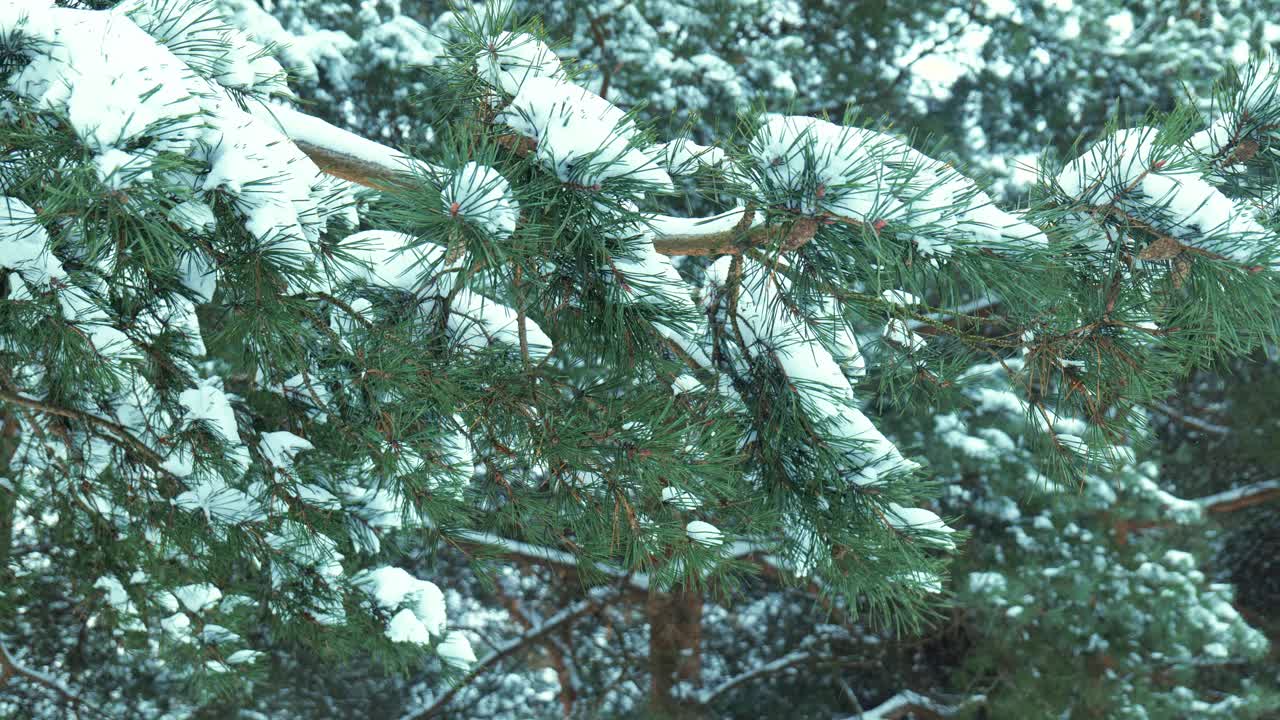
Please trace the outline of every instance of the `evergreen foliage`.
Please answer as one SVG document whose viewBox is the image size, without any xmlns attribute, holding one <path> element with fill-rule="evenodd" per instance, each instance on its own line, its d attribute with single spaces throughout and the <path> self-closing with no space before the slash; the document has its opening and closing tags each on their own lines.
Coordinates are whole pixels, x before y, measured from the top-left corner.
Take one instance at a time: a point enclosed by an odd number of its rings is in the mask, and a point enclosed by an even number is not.
<svg viewBox="0 0 1280 720">
<path fill-rule="evenodd" d="M 1235 361 L 1277 340 L 1279 65 L 1252 51 L 1280 30 L 1226 2 L 1209 25 L 1161 21 L 1164 4 L 899 4 L 868 15 L 851 3 L 557 3 L 540 24 L 509 3 L 453 9 L 280 0 L 267 11 L 247 0 L 134 0 L 94 3 L 31 1 L 0 7 L 0 449 L 0 713 L 55 718 L 72 711 L 126 717 L 403 717 L 832 716 L 1255 717 L 1274 709 L 1275 694 L 1257 675 L 1269 643 L 1232 605 L 1233 589 L 1201 571 L 1191 533 L 1229 498 L 1183 499 L 1160 484 L 1147 414 L 1194 368 Z M 958 78 L 912 71 L 942 46 L 982 63 Z M 991 152 L 1042 150 L 1034 183 L 1020 185 Z M 1059 42 L 1100 60 L 1046 64 Z M 1066 102 L 1047 110 L 1035 100 L 1049 87 L 1070 87 Z M 1178 66 L 1197 70 L 1174 103 L 1169 81 Z M 929 665 L 910 649 L 917 638 L 949 656 Z M 1207 38 L 1219 18 L 1231 36 Z"/>
</svg>

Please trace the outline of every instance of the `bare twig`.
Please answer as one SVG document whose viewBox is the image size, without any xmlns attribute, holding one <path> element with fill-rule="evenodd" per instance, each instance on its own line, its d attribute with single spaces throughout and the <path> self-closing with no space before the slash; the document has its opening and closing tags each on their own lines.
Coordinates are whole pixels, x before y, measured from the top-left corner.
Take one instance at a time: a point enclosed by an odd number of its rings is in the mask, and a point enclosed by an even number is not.
<svg viewBox="0 0 1280 720">
<path fill-rule="evenodd" d="M 1188 426 L 1201 431 L 1215 435 L 1224 436 L 1230 434 L 1230 428 L 1217 424 L 1183 413 L 1163 402 L 1156 402 L 1149 405 L 1152 409 Z"/>
<path fill-rule="evenodd" d="M 702 691 L 698 696 L 698 702 L 705 705 L 710 703 L 720 696 L 738 686 L 756 679 L 782 672 L 792 667 L 820 658 L 809 652 L 797 651 L 756 667 L 748 671 L 732 677 L 711 688 Z"/>
<path fill-rule="evenodd" d="M 445 711 L 452 700 L 461 690 L 468 686 L 502 660 L 512 655 L 561 627 L 595 611 L 616 596 L 616 590 L 595 591 L 592 596 L 567 607 L 499 647 L 493 652 L 476 663 L 465 677 L 425 708 L 405 714 L 401 720 L 422 720 L 438 716 Z"/>
<path fill-rule="evenodd" d="M 132 450 L 156 471 L 168 477 L 175 477 L 164 467 L 165 459 L 149 446 L 131 433 L 123 426 L 111 420 L 89 413 L 51 405 L 16 393 L 0 389 L 0 401 L 7 402 L 50 415 L 54 415 L 80 421 L 100 431 L 100 435 L 127 447 Z"/>
<path fill-rule="evenodd" d="M 1280 480 L 1268 480 L 1254 483 L 1230 490 L 1195 499 L 1194 502 L 1202 507 L 1205 512 L 1217 514 L 1228 513 L 1265 502 L 1280 497 Z"/>
<path fill-rule="evenodd" d="M 27 667 L 15 659 L 0 637 L 0 686 L 7 684 L 11 678 L 18 677 L 45 688 L 53 691 L 67 702 L 77 707 L 84 707 L 103 717 L 112 717 L 93 704 L 86 701 L 74 691 L 58 680 L 49 675 Z"/>
</svg>

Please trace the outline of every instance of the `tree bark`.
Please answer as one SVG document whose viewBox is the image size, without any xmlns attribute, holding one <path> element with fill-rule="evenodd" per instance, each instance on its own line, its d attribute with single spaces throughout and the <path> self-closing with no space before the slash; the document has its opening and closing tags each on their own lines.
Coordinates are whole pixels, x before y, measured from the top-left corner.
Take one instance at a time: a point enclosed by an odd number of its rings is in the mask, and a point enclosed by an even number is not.
<svg viewBox="0 0 1280 720">
<path fill-rule="evenodd" d="M 0 487 L 0 579 L 7 579 L 9 575 L 9 561 L 12 548 L 14 519 L 16 508 L 16 494 Z M 13 454 L 16 450 L 18 441 L 18 424 L 11 408 L 0 410 L 0 477 L 7 477 L 12 483 L 10 463 Z"/>
<path fill-rule="evenodd" d="M 651 679 L 650 705 L 654 716 L 666 720 L 691 720 L 701 717 L 701 707 L 691 697 L 682 702 L 674 693 L 677 684 L 686 683 L 689 690 L 697 690 L 701 684 L 701 617 L 703 602 L 701 591 L 695 588 L 678 588 L 667 594 L 651 589 L 647 598 L 646 613 L 650 628 L 650 645 L 649 660 Z"/>
</svg>

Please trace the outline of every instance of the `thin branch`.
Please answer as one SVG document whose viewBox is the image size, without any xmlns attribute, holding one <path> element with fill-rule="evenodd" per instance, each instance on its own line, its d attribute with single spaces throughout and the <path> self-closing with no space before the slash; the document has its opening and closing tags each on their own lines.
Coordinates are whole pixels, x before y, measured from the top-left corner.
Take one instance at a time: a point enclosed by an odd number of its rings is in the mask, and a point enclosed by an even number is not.
<svg viewBox="0 0 1280 720">
<path fill-rule="evenodd" d="M 614 564 L 583 561 L 570 552 L 551 547 L 533 544 L 504 537 L 491 533 L 472 530 L 460 530 L 444 535 L 447 541 L 460 545 L 468 545 L 489 548 L 506 555 L 534 561 L 544 565 L 548 564 L 566 567 L 582 567 L 587 572 L 597 572 L 624 583 L 626 592 L 647 594 L 650 588 L 650 579 L 647 573 L 633 572 Z M 749 540 L 738 540 L 733 543 L 720 556 L 728 560 L 741 560 L 768 551 L 768 546 L 762 542 Z"/>
<path fill-rule="evenodd" d="M 49 675 L 27 667 L 15 659 L 0 637 L 0 686 L 6 685 L 11 677 L 21 677 L 35 684 L 52 690 L 66 701 L 78 707 L 83 706 L 104 717 L 112 717 L 93 704 L 86 701 L 66 685 Z"/>
<path fill-rule="evenodd" d="M 1155 410 L 1175 420 L 1195 429 L 1215 435 L 1224 436 L 1231 433 L 1231 429 L 1225 426 L 1217 424 L 1183 413 L 1163 402 L 1155 402 L 1150 405 L 1151 409 Z"/>
<path fill-rule="evenodd" d="M 0 389 L 0 401 L 8 402 L 47 414 L 63 417 L 83 422 L 102 431 L 102 436 L 127 446 L 141 456 L 152 469 L 172 478 L 177 477 L 163 468 L 165 459 L 149 446 L 131 433 L 124 426 L 93 414 L 52 405 L 9 391 Z"/>
<path fill-rule="evenodd" d="M 1004 299 L 994 295 L 988 295 L 963 304 L 953 309 L 946 309 L 930 313 L 926 316 L 927 320 L 944 323 L 951 322 L 961 319 L 977 320 L 981 318 L 976 314 L 985 312 L 1001 304 Z M 922 319 L 914 319 L 907 322 L 907 329 L 912 332 L 927 327 L 935 327 L 935 324 Z"/>
<path fill-rule="evenodd" d="M 1265 502 L 1280 497 L 1280 480 L 1270 480 L 1254 483 L 1230 490 L 1195 499 L 1193 502 L 1201 506 L 1206 513 L 1228 513 Z"/>
<path fill-rule="evenodd" d="M 566 661 L 566 654 L 554 638 L 548 634 L 543 636 L 546 641 L 544 645 L 556 670 L 560 685 L 559 696 L 564 717 L 571 717 L 576 697 L 577 688 L 572 680 L 573 676 Z M 516 620 L 526 633 L 535 628 L 535 624 L 521 608 L 518 600 L 503 590 L 501 582 L 497 582 L 493 588 L 500 602 Z"/>
<path fill-rule="evenodd" d="M 608 16 L 591 17 L 589 24 L 589 28 L 600 54 L 602 63 L 600 67 L 603 76 L 599 95 L 602 99 L 607 97 L 610 86 L 613 70 L 607 64 L 607 41 L 600 23 Z"/>
<path fill-rule="evenodd" d="M 985 696 L 980 695 L 974 696 L 957 705 L 948 705 L 938 702 L 911 690 L 903 690 L 874 708 L 861 712 L 844 720 L 900 720 L 910 715 L 920 720 L 942 720 L 953 716 L 967 705 L 985 702 Z"/>
<path fill-rule="evenodd" d="M 702 691 L 697 697 L 697 701 L 703 705 L 710 704 L 718 697 L 738 686 L 756 679 L 784 671 L 789 668 L 817 659 L 819 657 L 809 652 L 798 651 L 789 654 L 730 678 L 716 686 Z"/>
<path fill-rule="evenodd" d="M 465 677 L 427 707 L 403 716 L 401 720 L 422 720 L 437 716 L 445 711 L 448 705 L 459 692 L 495 666 L 499 662 L 535 642 L 560 627 L 595 611 L 614 597 L 617 590 L 593 592 L 591 597 L 573 604 L 548 618 L 541 624 L 530 629 L 500 646 L 493 652 L 476 663 Z"/>
<path fill-rule="evenodd" d="M 649 580 L 646 573 L 632 573 L 618 566 L 604 563 L 581 563 L 578 557 L 569 552 L 550 547 L 531 544 L 499 536 L 492 533 L 469 530 L 463 530 L 447 535 L 448 540 L 466 544 L 486 547 L 501 551 L 504 554 L 530 559 L 543 564 L 549 564 L 571 567 L 582 567 L 587 570 L 598 572 L 617 580 L 624 580 L 631 591 L 647 592 L 649 588 Z"/>
</svg>

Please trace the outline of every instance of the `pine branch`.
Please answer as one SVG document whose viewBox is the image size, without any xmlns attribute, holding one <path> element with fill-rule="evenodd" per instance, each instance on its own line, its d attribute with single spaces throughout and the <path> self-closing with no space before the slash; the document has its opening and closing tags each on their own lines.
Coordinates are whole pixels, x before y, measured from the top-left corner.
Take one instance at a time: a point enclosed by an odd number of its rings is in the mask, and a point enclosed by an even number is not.
<svg viewBox="0 0 1280 720">
<path fill-rule="evenodd" d="M 394 149 L 332 125 L 320 119 L 283 106 L 260 106 L 256 113 L 274 120 L 278 128 L 292 140 L 323 172 L 369 188 L 386 191 L 402 186 L 414 172 L 443 173 L 442 169 L 412 158 Z M 790 225 L 763 227 L 749 208 L 741 208 L 704 219 L 678 218 L 659 216 L 652 218 L 655 250 L 667 256 L 704 256 L 742 253 L 746 248 L 764 246 L 781 240 L 784 250 L 795 250 L 811 240 L 817 229 L 817 221 L 805 217 Z M 521 155 L 531 153 L 535 146 L 525 139 L 512 136 L 505 144 Z"/>
<path fill-rule="evenodd" d="M 1217 514 L 1227 513 L 1253 506 L 1280 497 L 1280 480 L 1270 480 L 1255 483 L 1230 490 L 1195 499 L 1194 502 L 1202 507 L 1205 512 Z"/>
<path fill-rule="evenodd" d="M 940 703 L 911 690 L 903 690 L 874 708 L 862 712 L 857 715 L 848 717 L 843 720 L 900 720 L 911 716 L 919 720 L 941 720 L 954 716 L 966 705 L 984 702 L 986 697 L 980 695 L 969 698 L 959 705 L 947 705 Z"/>
<path fill-rule="evenodd" d="M 1213 423 L 1181 412 L 1166 403 L 1156 402 L 1151 404 L 1151 408 L 1175 420 L 1195 429 L 1215 435 L 1223 436 L 1231 434 L 1231 429 L 1225 426 Z"/>
<path fill-rule="evenodd" d="M 913 319 L 907 322 L 907 329 L 914 332 L 922 329 L 935 327 L 934 323 L 942 323 L 946 324 L 965 319 L 972 321 L 979 321 L 987 317 L 979 313 L 986 313 L 1004 302 L 1001 297 L 988 295 L 963 304 L 953 309 L 943 309 L 927 314 L 924 319 Z"/>
<path fill-rule="evenodd" d="M 527 630 L 517 637 L 500 646 L 492 653 L 475 663 L 467 675 L 427 707 L 402 716 L 402 720 L 422 720 L 440 715 L 457 694 L 495 666 L 500 661 L 516 653 L 561 627 L 595 611 L 616 596 L 616 588 L 601 592 L 593 592 L 591 597 L 573 604 L 548 618 L 540 624 Z"/>
<path fill-rule="evenodd" d="M 569 552 L 555 548 L 523 542 L 490 533 L 472 530 L 461 530 L 447 534 L 445 539 L 454 544 L 478 546 L 498 551 L 502 554 L 544 564 L 566 567 L 585 567 L 587 571 L 599 572 L 613 579 L 625 582 L 627 592 L 647 594 L 650 588 L 650 577 L 645 573 L 630 572 L 617 565 L 595 562 L 584 565 L 577 556 Z M 767 550 L 766 546 L 758 542 L 735 541 L 723 555 L 725 559 L 748 559 Z"/>
<path fill-rule="evenodd" d="M 83 422 L 99 431 L 100 436 L 124 446 L 138 455 L 155 471 L 173 479 L 178 479 L 164 468 L 165 459 L 144 442 L 131 433 L 122 425 L 90 413 L 55 406 L 6 390 L 0 389 L 0 401 L 8 402 L 47 414 L 63 417 Z"/>
<path fill-rule="evenodd" d="M 51 676 L 27 667 L 16 660 L 4 643 L 4 639 L 0 636 L 0 686 L 7 684 L 12 677 L 21 677 L 35 684 L 53 691 L 69 703 L 77 707 L 86 707 L 102 717 L 110 718 L 110 715 L 93 704 L 86 701 L 70 688 Z"/>
<path fill-rule="evenodd" d="M 1194 499 L 1180 501 L 1184 503 L 1198 505 L 1204 514 L 1224 514 L 1237 511 L 1280 498 L 1280 480 L 1267 480 Z M 1171 520 L 1120 520 L 1114 523 L 1114 530 L 1121 544 L 1126 544 L 1128 533 L 1172 525 Z"/>
<path fill-rule="evenodd" d="M 789 668 L 820 658 L 812 653 L 801 651 L 797 651 L 789 654 L 730 678 L 716 686 L 702 691 L 698 696 L 698 702 L 703 705 L 710 704 L 718 697 L 738 686 L 752 680 L 785 671 Z"/>
<path fill-rule="evenodd" d="M 281 131 L 286 135 L 326 173 L 366 187 L 381 190 L 390 190 L 400 186 L 416 171 L 437 172 L 437 168 L 413 159 L 394 149 L 334 126 L 320 119 L 283 106 L 260 104 L 252 108 L 255 115 L 273 120 Z"/>
<path fill-rule="evenodd" d="M 578 567 L 582 565 L 578 557 L 569 552 L 549 547 L 536 545 L 502 537 L 492 533 L 468 530 L 463 530 L 449 535 L 448 539 L 456 542 L 490 548 L 500 551 L 504 554 L 532 560 L 540 563 L 571 567 Z M 649 577 L 643 573 L 632 573 L 616 565 L 601 563 L 591 563 L 589 569 L 617 580 L 624 580 L 630 590 L 647 593 L 649 586 Z"/>
</svg>

